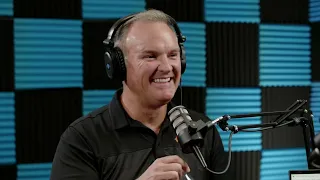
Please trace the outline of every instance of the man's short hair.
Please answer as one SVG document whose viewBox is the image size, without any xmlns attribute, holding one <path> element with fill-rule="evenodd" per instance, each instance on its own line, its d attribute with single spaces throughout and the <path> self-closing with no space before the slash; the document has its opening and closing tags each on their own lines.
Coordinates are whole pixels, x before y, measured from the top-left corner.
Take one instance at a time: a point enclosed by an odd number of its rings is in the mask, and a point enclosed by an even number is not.
<svg viewBox="0 0 320 180">
<path fill-rule="evenodd" d="M 123 51 L 125 58 L 126 56 L 126 49 L 124 41 L 125 41 L 128 31 L 130 27 L 134 22 L 139 21 L 145 21 L 162 22 L 166 23 L 171 29 L 175 32 L 175 31 L 172 25 L 173 23 L 171 18 L 165 13 L 159 10 L 152 9 L 137 13 L 134 17 L 124 23 L 117 31 L 115 35 L 115 46 L 117 46 Z"/>
</svg>

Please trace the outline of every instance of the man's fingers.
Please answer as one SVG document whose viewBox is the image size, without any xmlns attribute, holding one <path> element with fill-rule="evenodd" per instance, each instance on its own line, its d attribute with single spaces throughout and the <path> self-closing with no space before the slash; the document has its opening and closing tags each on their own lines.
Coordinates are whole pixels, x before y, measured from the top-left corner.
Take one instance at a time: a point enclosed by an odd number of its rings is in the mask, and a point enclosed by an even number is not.
<svg viewBox="0 0 320 180">
<path fill-rule="evenodd" d="M 175 171 L 168 171 L 166 172 L 160 172 L 156 174 L 154 179 L 157 180 L 169 179 L 172 180 L 178 180 L 180 179 L 179 174 Z"/>
<path fill-rule="evenodd" d="M 182 177 L 184 173 L 183 171 L 186 171 L 184 170 L 182 165 L 178 163 L 171 163 L 169 164 L 163 164 L 157 168 L 158 171 L 163 172 L 174 171 L 178 172 L 179 176 Z"/>
<path fill-rule="evenodd" d="M 159 159 L 162 163 L 166 164 L 173 163 L 177 163 L 181 164 L 181 165 L 185 171 L 189 172 L 190 170 L 190 169 L 187 163 L 178 156 L 177 155 L 173 155 L 171 156 L 167 156 Z"/>
</svg>

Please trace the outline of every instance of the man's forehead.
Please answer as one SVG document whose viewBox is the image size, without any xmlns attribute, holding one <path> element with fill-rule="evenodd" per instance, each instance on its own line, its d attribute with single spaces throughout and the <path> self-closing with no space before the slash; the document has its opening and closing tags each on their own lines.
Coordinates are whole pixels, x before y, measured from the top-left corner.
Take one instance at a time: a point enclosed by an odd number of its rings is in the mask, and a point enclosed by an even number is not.
<svg viewBox="0 0 320 180">
<path fill-rule="evenodd" d="M 131 45 L 146 44 L 155 43 L 158 41 L 163 41 L 167 43 L 177 44 L 178 41 L 177 38 L 176 34 L 169 28 L 170 29 L 161 29 L 159 30 L 157 26 L 155 27 L 145 26 L 143 27 L 139 26 L 134 27 L 137 29 L 133 30 L 129 30 L 127 35 L 126 37 L 126 41 L 127 45 Z M 145 28 L 150 28 L 149 30 Z"/>
</svg>

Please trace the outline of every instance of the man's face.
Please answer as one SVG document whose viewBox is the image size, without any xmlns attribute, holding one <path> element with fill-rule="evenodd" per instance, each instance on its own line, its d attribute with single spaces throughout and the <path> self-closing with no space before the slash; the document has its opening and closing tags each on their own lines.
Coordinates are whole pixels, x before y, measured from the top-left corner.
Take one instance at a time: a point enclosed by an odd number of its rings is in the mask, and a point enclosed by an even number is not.
<svg viewBox="0 0 320 180">
<path fill-rule="evenodd" d="M 133 24 L 129 30 L 125 42 L 127 53 L 127 85 L 132 93 L 142 102 L 157 106 L 169 102 L 173 97 L 180 82 L 181 70 L 180 51 L 176 35 L 172 29 L 165 23 L 157 22 L 138 21 Z"/>
</svg>

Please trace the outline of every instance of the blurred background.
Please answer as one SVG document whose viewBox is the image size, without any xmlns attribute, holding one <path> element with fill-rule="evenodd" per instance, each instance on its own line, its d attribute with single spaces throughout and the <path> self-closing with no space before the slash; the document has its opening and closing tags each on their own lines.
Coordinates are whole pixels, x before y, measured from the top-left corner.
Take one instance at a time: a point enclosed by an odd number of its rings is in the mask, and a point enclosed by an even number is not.
<svg viewBox="0 0 320 180">
<path fill-rule="evenodd" d="M 187 40 L 185 44 L 187 57 L 187 69 L 182 79 L 183 105 L 203 113 L 214 119 L 225 114 L 242 114 L 284 110 L 298 99 L 308 100 L 308 108 L 312 110 L 314 115 L 314 128 L 317 134 L 320 130 L 320 0 L 162 0 L 0 0 L 0 179 L 49 179 L 51 164 L 60 135 L 72 121 L 109 102 L 115 90 L 121 87 L 119 82 L 115 82 L 108 79 L 105 71 L 102 42 L 107 36 L 108 30 L 116 20 L 129 14 L 151 8 L 162 10 L 176 19 Z M 222 179 L 229 175 L 229 179 L 250 180 L 288 180 L 288 170 L 308 170 L 302 131 L 299 126 L 260 132 L 234 134 L 232 141 L 232 162 L 229 170 Z M 257 117 L 255 118 L 233 119 L 228 123 L 238 125 L 266 123 L 274 119 Z M 228 151 L 228 134 L 219 128 L 226 151 Z M 181 99 L 179 90 L 174 99 L 178 104 Z"/>
</svg>

